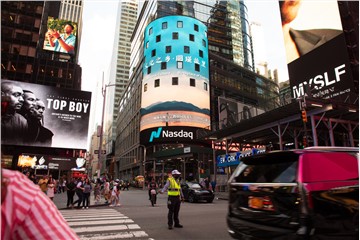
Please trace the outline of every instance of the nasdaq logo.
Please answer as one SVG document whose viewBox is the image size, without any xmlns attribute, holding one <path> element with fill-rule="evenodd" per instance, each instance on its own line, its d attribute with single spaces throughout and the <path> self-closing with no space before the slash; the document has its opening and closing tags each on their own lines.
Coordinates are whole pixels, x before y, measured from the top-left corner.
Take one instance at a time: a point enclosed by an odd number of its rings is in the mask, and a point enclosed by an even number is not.
<svg viewBox="0 0 360 240">
<path fill-rule="evenodd" d="M 152 131 L 149 142 L 153 142 L 154 138 L 159 138 L 162 130 L 162 127 L 160 127 L 156 130 L 158 131 Z"/>
</svg>

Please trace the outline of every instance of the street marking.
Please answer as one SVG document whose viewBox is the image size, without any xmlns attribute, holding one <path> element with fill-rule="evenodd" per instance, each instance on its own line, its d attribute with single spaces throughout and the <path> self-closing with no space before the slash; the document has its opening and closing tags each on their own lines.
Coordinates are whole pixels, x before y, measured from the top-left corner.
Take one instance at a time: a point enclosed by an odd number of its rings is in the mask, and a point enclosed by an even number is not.
<svg viewBox="0 0 360 240">
<path fill-rule="evenodd" d="M 128 229 L 127 225 L 116 225 L 114 226 L 105 226 L 93 227 L 95 226 L 89 227 L 82 227 L 78 228 L 76 227 L 72 228 L 76 233 L 80 233 L 95 232 L 113 231 L 122 230 L 128 230 Z"/>
<path fill-rule="evenodd" d="M 112 220 L 104 221 L 88 221 L 72 222 L 68 222 L 69 226 L 73 227 L 74 226 L 89 226 L 93 225 L 110 224 L 116 224 L 133 223 L 134 221 L 130 219 L 115 220 L 111 219 Z"/>
<path fill-rule="evenodd" d="M 144 231 L 132 231 L 130 232 L 124 232 L 113 234 L 105 235 L 101 234 L 87 235 L 78 235 L 80 239 L 85 240 L 102 240 L 121 239 L 128 239 L 136 237 L 137 238 L 144 237 L 148 237 L 148 233 L 147 235 Z"/>
<path fill-rule="evenodd" d="M 101 218 L 96 217 L 88 218 L 90 217 L 82 218 L 76 218 L 64 217 L 68 223 L 69 222 L 84 221 L 88 221 L 105 220 L 109 220 L 109 217 L 99 217 Z M 111 217 L 112 220 L 119 219 L 128 219 L 128 217 L 119 217 L 115 216 L 117 217 Z"/>
</svg>

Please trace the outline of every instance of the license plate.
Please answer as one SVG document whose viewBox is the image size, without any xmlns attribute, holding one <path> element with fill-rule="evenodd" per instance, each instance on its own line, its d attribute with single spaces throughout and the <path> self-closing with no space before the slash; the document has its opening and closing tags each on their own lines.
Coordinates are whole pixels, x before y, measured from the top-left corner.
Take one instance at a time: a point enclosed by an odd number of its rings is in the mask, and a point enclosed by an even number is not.
<svg viewBox="0 0 360 240">
<path fill-rule="evenodd" d="M 251 208 L 258 209 L 262 209 L 263 207 L 263 199 L 260 197 L 249 197 L 248 202 L 248 206 Z"/>
</svg>

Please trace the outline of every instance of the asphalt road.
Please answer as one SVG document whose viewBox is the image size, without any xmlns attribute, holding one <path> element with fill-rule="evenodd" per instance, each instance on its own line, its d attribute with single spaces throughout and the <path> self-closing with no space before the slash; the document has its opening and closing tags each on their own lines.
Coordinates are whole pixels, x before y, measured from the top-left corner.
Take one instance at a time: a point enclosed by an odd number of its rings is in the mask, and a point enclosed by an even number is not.
<svg viewBox="0 0 360 240">
<path fill-rule="evenodd" d="M 215 198 L 213 203 L 191 203 L 185 202 L 181 205 L 180 214 L 180 222 L 185 228 L 175 228 L 170 231 L 167 227 L 167 194 L 158 194 L 158 201 L 154 208 L 148 199 L 148 192 L 143 190 L 130 188 L 130 191 L 121 191 L 120 198 L 121 207 L 111 207 L 103 205 L 96 206 L 92 205 L 89 210 L 75 209 L 61 210 L 64 216 L 82 239 L 106 239 L 106 235 L 113 239 L 145 239 L 149 240 L 182 239 L 186 240 L 193 239 L 215 239 L 220 240 L 232 239 L 227 232 L 226 220 L 227 206 L 227 200 L 219 199 Z M 64 205 L 64 201 L 59 201 L 66 196 L 62 194 L 58 196 L 58 207 Z M 111 237 L 111 234 L 119 234 L 118 238 Z M 83 221 L 78 225 L 79 221 Z M 126 219 L 125 221 L 120 219 Z M 109 211 L 114 211 L 115 213 Z"/>
</svg>

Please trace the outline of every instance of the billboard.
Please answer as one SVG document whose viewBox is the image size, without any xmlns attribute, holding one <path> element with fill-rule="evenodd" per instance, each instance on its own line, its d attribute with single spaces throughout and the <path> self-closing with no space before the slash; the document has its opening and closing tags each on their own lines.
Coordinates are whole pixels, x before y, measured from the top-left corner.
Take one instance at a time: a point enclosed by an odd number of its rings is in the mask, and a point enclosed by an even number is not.
<svg viewBox="0 0 360 240">
<path fill-rule="evenodd" d="M 196 134 L 197 128 L 187 127 L 156 127 L 158 128 L 153 128 L 147 129 L 141 132 L 141 143 L 144 144 L 162 143 L 165 142 L 192 142 L 197 139 L 196 138 Z"/>
<path fill-rule="evenodd" d="M 234 125 L 238 123 L 242 120 L 249 119 L 265 112 L 264 110 L 255 107 L 248 104 L 241 103 L 231 99 L 222 97 L 218 97 L 218 101 L 219 123 L 219 129 L 223 129 Z"/>
<path fill-rule="evenodd" d="M 145 31 L 144 50 L 145 60 L 143 71 L 141 110 L 141 116 L 140 131 L 153 128 L 170 126 L 204 128 L 210 126 L 210 95 L 207 38 L 206 33 L 207 29 L 205 25 L 196 19 L 184 16 L 167 16 L 155 20 L 147 26 Z"/>
<path fill-rule="evenodd" d="M 87 149 L 87 137 L 90 113 L 91 93 L 87 92 L 67 89 L 63 89 L 41 85 L 7 80 L 2 80 L 1 84 L 2 96 L 2 112 L 1 143 L 8 145 L 17 145 L 47 147 L 78 149 Z"/>
<path fill-rule="evenodd" d="M 20 167 L 28 167 L 34 169 L 44 169 L 65 170 L 80 170 L 84 168 L 86 163 L 85 159 L 81 158 L 74 158 L 54 156 L 37 154 L 21 154 L 20 156 L 19 154 L 17 166 Z"/>
<path fill-rule="evenodd" d="M 336 98 L 342 95 L 350 93 L 353 84 L 347 52 L 345 39 L 342 28 L 338 5 L 336 0 L 328 1 L 298 1 L 280 1 L 279 3 L 282 26 L 282 30 L 284 37 L 289 74 L 290 83 L 294 98 L 298 98 L 306 94 L 312 97 L 325 99 L 332 98 Z"/>
<path fill-rule="evenodd" d="M 76 51 L 75 46 L 76 48 L 77 30 L 77 23 L 68 20 L 58 19 L 52 17 L 48 17 L 47 30 L 45 34 L 45 38 L 43 48 L 45 50 L 74 55 Z"/>
</svg>

